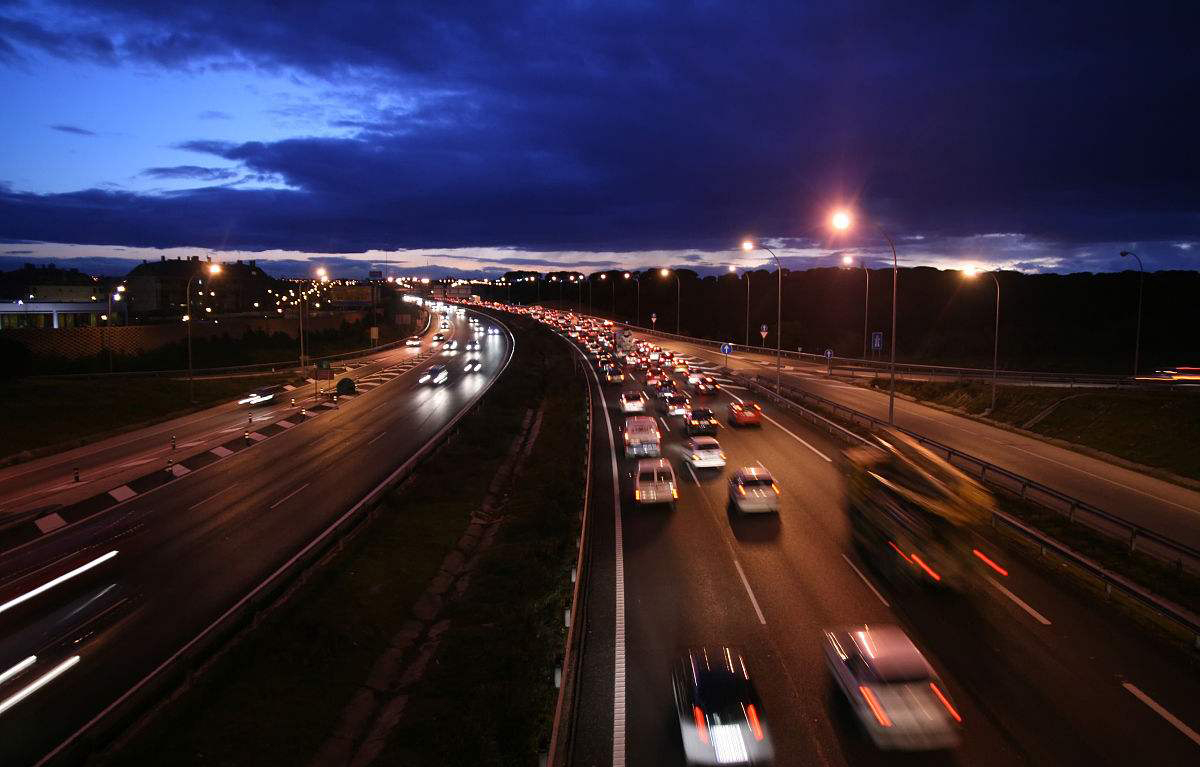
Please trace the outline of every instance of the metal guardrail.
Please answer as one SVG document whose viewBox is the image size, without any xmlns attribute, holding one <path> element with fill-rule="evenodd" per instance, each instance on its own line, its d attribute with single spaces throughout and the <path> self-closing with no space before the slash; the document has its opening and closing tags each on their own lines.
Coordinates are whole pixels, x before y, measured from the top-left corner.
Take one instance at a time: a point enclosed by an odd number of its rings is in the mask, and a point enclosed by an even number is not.
<svg viewBox="0 0 1200 767">
<path fill-rule="evenodd" d="M 998 509 L 993 515 L 992 526 L 1003 525 L 1028 542 L 1051 551 L 1103 583 L 1108 595 L 1114 589 L 1192 634 L 1194 646 L 1200 650 L 1200 617 L 1193 612 L 1153 593 L 1121 575 L 1112 571 L 1010 515 Z M 754 379 L 733 375 L 732 378 L 846 442 L 855 445 L 872 444 L 861 436 L 837 424 L 782 394 L 787 393 L 809 394 L 790 387 L 781 387 L 781 394 Z M 899 429 L 927 446 L 948 454 L 947 460 L 960 469 L 965 467 L 953 461 L 953 457 L 967 458 L 981 468 L 976 477 L 988 484 L 1018 495 L 1026 500 L 1054 511 L 1062 510 L 1024 492 L 1015 493 L 1012 486 L 995 482 L 996 475 L 1022 480 L 1029 487 L 1042 487 L 1037 483 L 904 429 Z M 1183 567 L 1183 557 L 1188 556 L 1193 567 L 1200 562 L 1200 552 L 1150 533 L 1167 546 L 1175 558 L 1163 557 L 1163 553 L 1136 547 L 1137 536 L 1131 538 L 1131 550 L 1139 550 Z M 887 426 L 886 422 L 813 395 L 808 396 L 837 407 L 840 412 L 859 416 L 862 420 L 849 419 L 854 423 L 871 428 Z M 1126 526 L 1130 524 L 1083 502 L 1047 488 L 1052 498 L 1074 501 L 1078 509 L 1086 509 Z M 1094 529 L 1111 534 L 1111 530 L 1088 525 Z M 1139 531 L 1150 532 L 1134 525 Z"/>
<path fill-rule="evenodd" d="M 450 420 L 413 455 L 355 504 L 320 532 L 306 545 L 183 646 L 38 761 L 35 766 L 81 763 L 85 756 L 99 754 L 108 743 L 107 735 L 135 718 L 156 700 L 192 675 L 205 658 L 276 603 L 298 577 L 321 560 L 345 535 L 354 529 L 368 516 L 367 512 L 388 492 L 409 476 L 423 462 L 438 451 L 464 418 L 480 409 L 486 397 L 505 372 L 515 355 L 515 338 L 509 330 L 513 345 L 504 366 L 488 385 L 477 393 L 473 401 Z"/>
</svg>

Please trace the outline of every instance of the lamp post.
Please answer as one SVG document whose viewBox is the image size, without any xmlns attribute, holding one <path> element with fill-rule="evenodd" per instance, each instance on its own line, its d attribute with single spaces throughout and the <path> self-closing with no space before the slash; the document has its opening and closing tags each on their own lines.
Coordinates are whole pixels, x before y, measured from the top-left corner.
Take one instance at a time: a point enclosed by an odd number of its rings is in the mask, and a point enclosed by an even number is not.
<svg viewBox="0 0 1200 767">
<path fill-rule="evenodd" d="M 681 295 L 680 280 L 678 273 L 664 267 L 660 269 L 660 276 L 666 277 L 674 274 L 677 286 L 676 315 L 675 332 L 677 336 L 680 332 L 680 299 Z"/>
<path fill-rule="evenodd" d="M 993 412 L 996 406 L 998 367 L 998 338 L 1000 311 L 1000 286 L 997 275 L 992 271 L 985 272 L 993 279 L 996 288 L 993 367 L 991 394 L 991 404 L 988 412 Z M 964 269 L 963 274 L 965 278 L 972 279 L 982 272 L 971 266 Z"/>
<path fill-rule="evenodd" d="M 777 294 L 777 370 L 776 393 L 779 393 L 781 382 L 781 366 L 782 332 L 781 318 L 782 302 L 782 265 L 775 253 L 769 247 L 759 244 L 760 248 L 767 251 L 773 258 L 777 266 L 778 283 Z M 750 239 L 742 242 L 742 249 L 747 252 L 751 251 L 756 247 Z"/>
<path fill-rule="evenodd" d="M 1137 319 L 1135 339 L 1135 349 L 1133 371 L 1134 379 L 1137 376 L 1139 367 L 1140 339 L 1140 330 L 1142 315 L 1142 305 L 1144 282 L 1144 271 L 1142 263 L 1139 256 L 1132 252 L 1126 251 L 1121 251 L 1120 255 L 1123 257 L 1133 257 L 1138 263 L 1140 276 L 1139 281 L 1138 302 Z"/>
<path fill-rule="evenodd" d="M 750 285 L 749 280 L 750 270 L 745 271 L 746 289 L 745 316 L 746 319 L 745 330 L 745 345 L 749 347 L 750 329 Z M 736 267 L 731 264 L 728 268 L 729 272 L 736 274 Z"/>
<path fill-rule="evenodd" d="M 112 351 L 110 338 L 113 312 L 113 301 L 121 302 L 125 289 L 125 285 L 118 285 L 115 293 L 111 290 L 108 291 L 108 310 L 105 318 L 107 325 L 105 332 L 105 345 L 107 352 L 109 373 L 113 371 Z"/>
<path fill-rule="evenodd" d="M 194 375 L 192 349 L 192 336 L 191 327 L 193 320 L 191 314 L 191 284 L 201 275 L 193 275 L 188 280 L 185 291 L 186 310 L 183 319 L 187 324 L 187 340 L 189 387 L 189 401 L 195 404 L 194 389 Z M 208 265 L 207 272 L 213 276 L 218 275 L 221 271 L 221 264 L 213 263 Z"/>
<path fill-rule="evenodd" d="M 866 360 L 868 352 L 868 334 L 869 312 L 869 283 L 870 273 L 864 262 L 860 265 L 863 270 L 866 282 L 864 297 L 864 314 L 863 347 L 862 359 Z M 851 256 L 847 255 L 843 257 L 843 266 L 848 267 L 853 266 L 854 262 Z"/>
<path fill-rule="evenodd" d="M 611 283 L 612 296 L 611 305 L 611 312 L 614 319 L 616 318 L 615 297 L 615 286 L 616 282 L 614 279 Z M 603 281 L 608 281 L 608 273 L 601 273 L 600 278 Z"/>
<path fill-rule="evenodd" d="M 890 362 L 890 375 L 888 417 L 889 424 L 894 426 L 895 378 L 896 332 L 897 304 L 898 270 L 898 257 L 894 243 L 888 234 L 880 227 L 876 226 L 877 231 L 881 234 L 888 244 L 893 255 L 893 283 Z M 850 214 L 844 211 L 836 211 L 831 218 L 831 225 L 835 230 L 844 231 L 849 229 L 853 223 Z"/>
<path fill-rule="evenodd" d="M 636 296 L 636 310 L 635 325 L 640 327 L 640 280 L 638 277 L 634 277 L 630 272 L 624 272 L 624 279 L 628 280 L 631 279 L 635 282 Z"/>
</svg>

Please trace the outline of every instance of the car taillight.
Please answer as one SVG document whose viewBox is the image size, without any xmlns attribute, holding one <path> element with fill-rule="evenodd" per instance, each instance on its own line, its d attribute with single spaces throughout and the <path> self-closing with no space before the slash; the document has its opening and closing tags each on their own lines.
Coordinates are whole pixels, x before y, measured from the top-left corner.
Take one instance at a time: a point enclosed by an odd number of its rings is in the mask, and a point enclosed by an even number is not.
<svg viewBox="0 0 1200 767">
<path fill-rule="evenodd" d="M 751 704 L 746 707 L 748 722 L 756 740 L 763 741 L 764 735 L 755 706 Z"/>
<path fill-rule="evenodd" d="M 772 488 L 777 495 L 781 494 L 780 493 L 780 488 L 776 483 L 772 483 Z"/>
<path fill-rule="evenodd" d="M 859 690 L 878 722 L 883 727 L 887 728 L 892 726 L 892 722 L 883 709 L 873 690 L 864 685 L 860 685 Z"/>
<path fill-rule="evenodd" d="M 738 491 L 741 495 L 745 496 L 746 495 L 746 491 L 744 485 L 739 484 L 737 487 L 738 487 Z"/>
<path fill-rule="evenodd" d="M 635 500 L 640 500 L 641 498 L 641 491 L 636 489 L 635 490 Z"/>
<path fill-rule="evenodd" d="M 961 717 L 949 701 L 948 699 L 934 682 L 930 682 L 930 686 L 935 695 L 946 709 L 951 716 L 956 722 L 961 723 L 962 721 Z"/>
<path fill-rule="evenodd" d="M 719 456 L 723 461 L 726 457 L 726 456 L 723 452 L 719 452 Z"/>
<path fill-rule="evenodd" d="M 678 497 L 678 492 L 673 483 L 670 484 L 670 485 L 672 496 L 675 499 L 679 498 Z"/>
<path fill-rule="evenodd" d="M 697 732 L 697 736 L 702 743 L 706 744 L 710 743 L 708 734 L 706 720 L 703 711 L 697 706 L 693 706 L 693 714 Z"/>
<path fill-rule="evenodd" d="M 698 460 L 700 459 L 700 455 L 696 453 L 693 453 L 692 456 L 693 460 Z"/>
</svg>

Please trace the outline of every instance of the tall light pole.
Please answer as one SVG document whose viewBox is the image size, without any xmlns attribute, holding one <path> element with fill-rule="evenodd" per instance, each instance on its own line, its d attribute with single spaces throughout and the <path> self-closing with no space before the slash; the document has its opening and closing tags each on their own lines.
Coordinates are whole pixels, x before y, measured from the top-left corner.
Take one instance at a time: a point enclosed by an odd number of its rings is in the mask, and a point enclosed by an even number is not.
<svg viewBox="0 0 1200 767">
<path fill-rule="evenodd" d="M 113 300 L 120 302 L 126 289 L 124 285 L 117 285 L 115 294 L 112 290 L 108 290 L 108 311 L 104 318 L 107 324 L 105 332 L 105 344 L 107 351 L 109 373 L 113 372 L 112 348 L 110 339 L 113 313 Z"/>
<path fill-rule="evenodd" d="M 680 299 L 681 295 L 680 280 L 678 273 L 664 267 L 660 269 L 659 274 L 664 278 L 673 274 L 675 276 L 677 287 L 676 314 L 675 332 L 678 336 L 680 332 Z"/>
<path fill-rule="evenodd" d="M 612 297 L 611 308 L 611 312 L 614 319 L 616 318 L 615 297 L 615 286 L 616 282 L 614 279 L 611 283 Z M 603 281 L 608 281 L 608 273 L 601 273 L 599 278 Z"/>
<path fill-rule="evenodd" d="M 1142 303 L 1144 283 L 1144 271 L 1142 263 L 1139 256 L 1132 252 L 1126 251 L 1121 251 L 1120 255 L 1123 257 L 1133 257 L 1138 263 L 1140 276 L 1139 280 L 1138 303 L 1136 331 L 1135 338 L 1135 350 L 1133 370 L 1133 375 L 1135 379 L 1137 375 L 1139 367 L 1140 339 L 1140 330 L 1142 315 Z"/>
<path fill-rule="evenodd" d="M 868 334 L 869 312 L 869 283 L 870 273 L 864 262 L 861 264 L 866 280 L 864 300 L 863 350 L 862 357 L 865 361 L 868 351 Z M 843 257 L 843 265 L 847 267 L 853 266 L 854 262 L 851 256 L 847 255 Z"/>
<path fill-rule="evenodd" d="M 192 349 L 192 335 L 191 328 L 193 321 L 191 314 L 191 285 L 200 275 L 193 274 L 189 279 L 186 285 L 185 293 L 186 309 L 183 319 L 187 326 L 187 341 L 189 384 L 189 401 L 195 404 L 194 389 L 194 375 Z M 213 276 L 221 272 L 221 264 L 213 263 L 208 265 L 208 273 Z"/>
<path fill-rule="evenodd" d="M 745 345 L 749 347 L 750 329 L 750 286 L 749 279 L 750 271 L 746 270 L 744 275 L 746 283 L 745 321 Z M 733 265 L 728 265 L 728 271 L 736 276 L 737 268 Z"/>
<path fill-rule="evenodd" d="M 777 296 L 777 370 L 776 391 L 777 395 L 780 391 L 781 371 L 782 329 L 781 321 L 782 299 L 782 265 L 775 253 L 768 246 L 760 244 L 758 247 L 768 252 L 774 260 L 777 266 L 778 281 Z M 748 239 L 743 241 L 742 246 L 743 250 L 747 252 L 754 250 L 755 246 L 754 242 Z"/>
<path fill-rule="evenodd" d="M 894 426 L 895 378 L 896 334 L 898 271 L 898 258 L 894 243 L 888 234 L 881 228 L 877 226 L 877 230 L 887 242 L 893 255 L 893 285 L 892 308 L 891 337 L 890 372 L 888 419 L 889 424 Z M 849 213 L 844 211 L 836 211 L 831 218 L 831 225 L 835 230 L 844 231 L 850 228 L 853 222 Z"/>
<path fill-rule="evenodd" d="M 634 277 L 630 272 L 624 272 L 624 279 L 628 280 L 632 279 L 635 283 L 636 295 L 636 310 L 635 325 L 640 327 L 640 280 L 638 277 Z"/>
<path fill-rule="evenodd" d="M 991 393 L 991 404 L 988 412 L 994 412 L 996 404 L 998 369 L 998 338 L 1000 311 L 1000 284 L 994 270 L 985 272 L 993 279 L 996 288 L 993 369 Z M 963 277 L 970 279 L 975 277 L 982 272 L 971 265 L 963 270 Z"/>
</svg>

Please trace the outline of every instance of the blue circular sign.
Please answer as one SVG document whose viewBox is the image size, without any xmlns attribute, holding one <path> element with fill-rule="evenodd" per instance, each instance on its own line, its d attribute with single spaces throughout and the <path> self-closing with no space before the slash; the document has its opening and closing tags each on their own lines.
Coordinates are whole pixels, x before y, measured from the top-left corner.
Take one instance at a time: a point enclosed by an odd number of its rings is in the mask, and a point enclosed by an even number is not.
<svg viewBox="0 0 1200 767">
<path fill-rule="evenodd" d="M 721 353 L 726 355 L 730 354 L 732 350 L 732 346 L 728 343 L 725 343 L 720 346 Z"/>
</svg>

